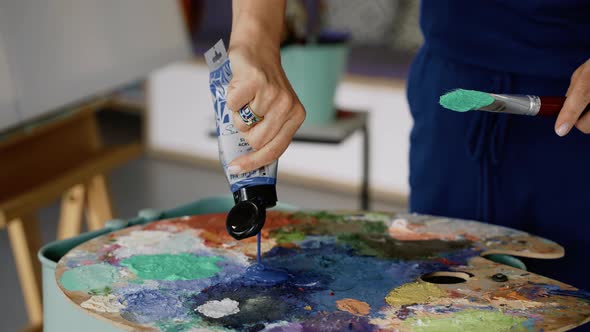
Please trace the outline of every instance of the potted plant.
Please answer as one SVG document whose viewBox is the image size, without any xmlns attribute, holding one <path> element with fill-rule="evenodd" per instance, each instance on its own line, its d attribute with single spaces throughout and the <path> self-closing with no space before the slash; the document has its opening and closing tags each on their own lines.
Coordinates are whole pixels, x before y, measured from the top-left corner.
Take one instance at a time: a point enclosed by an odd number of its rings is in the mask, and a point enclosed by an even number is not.
<svg viewBox="0 0 590 332">
<path fill-rule="evenodd" d="M 308 112 L 304 126 L 315 125 L 326 125 L 336 120 L 336 109 L 334 105 L 334 98 L 337 86 L 346 68 L 349 51 L 348 41 L 349 37 L 347 33 L 325 30 L 323 8 L 322 1 L 289 0 L 287 3 L 286 20 L 281 51 L 281 59 L 283 68 L 291 84 Z"/>
</svg>

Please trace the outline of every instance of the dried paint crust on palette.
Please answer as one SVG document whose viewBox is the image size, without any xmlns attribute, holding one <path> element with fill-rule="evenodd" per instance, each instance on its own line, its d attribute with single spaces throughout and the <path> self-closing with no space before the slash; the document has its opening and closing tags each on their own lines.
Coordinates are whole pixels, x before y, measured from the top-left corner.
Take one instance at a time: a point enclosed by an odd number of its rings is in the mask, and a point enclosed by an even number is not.
<svg viewBox="0 0 590 332">
<path fill-rule="evenodd" d="M 555 243 L 519 231 L 475 222 L 416 215 L 399 215 L 380 213 L 270 212 L 262 234 L 263 263 L 272 268 L 287 271 L 290 277 L 282 283 L 267 284 L 247 278 L 247 268 L 256 261 L 256 239 L 235 241 L 225 232 L 225 214 L 205 215 L 165 220 L 128 228 L 91 240 L 74 249 L 61 259 L 56 270 L 57 283 L 68 298 L 87 313 L 128 330 L 165 331 L 243 331 L 334 331 L 345 330 L 378 331 L 506 331 L 562 330 L 583 324 L 590 319 L 590 293 L 559 282 L 482 258 L 481 254 L 502 253 L 532 257 L 556 258 L 563 255 L 563 248 Z"/>
</svg>

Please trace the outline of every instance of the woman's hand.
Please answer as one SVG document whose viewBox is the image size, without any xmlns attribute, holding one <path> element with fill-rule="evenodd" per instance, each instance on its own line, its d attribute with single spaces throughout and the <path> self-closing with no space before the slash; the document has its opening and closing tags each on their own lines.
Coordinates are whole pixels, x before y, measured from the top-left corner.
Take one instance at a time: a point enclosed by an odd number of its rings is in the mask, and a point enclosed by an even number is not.
<svg viewBox="0 0 590 332">
<path fill-rule="evenodd" d="M 232 112 L 234 124 L 255 151 L 237 158 L 230 163 L 228 170 L 232 175 L 247 172 L 269 164 L 280 157 L 288 146 L 296 132 L 305 119 L 305 111 L 289 82 L 282 68 L 280 60 L 280 40 L 284 11 L 284 7 L 272 10 L 267 6 L 263 11 L 241 10 L 236 5 L 254 6 L 258 1 L 245 0 L 249 2 L 234 1 L 234 13 L 230 46 L 228 50 L 233 76 L 227 91 L 227 105 Z M 250 104 L 250 109 L 263 120 L 249 127 L 243 121 L 237 112 L 246 104 Z M 270 0 L 269 6 L 275 5 L 281 1 Z M 260 13 L 265 13 L 265 17 L 259 17 Z"/>
<path fill-rule="evenodd" d="M 586 134 L 590 134 L 590 112 L 581 115 L 590 102 L 590 59 L 576 69 L 572 76 L 570 85 L 566 94 L 567 98 L 560 112 L 555 124 L 555 130 L 558 136 L 566 136 L 574 125 L 581 131 Z"/>
</svg>

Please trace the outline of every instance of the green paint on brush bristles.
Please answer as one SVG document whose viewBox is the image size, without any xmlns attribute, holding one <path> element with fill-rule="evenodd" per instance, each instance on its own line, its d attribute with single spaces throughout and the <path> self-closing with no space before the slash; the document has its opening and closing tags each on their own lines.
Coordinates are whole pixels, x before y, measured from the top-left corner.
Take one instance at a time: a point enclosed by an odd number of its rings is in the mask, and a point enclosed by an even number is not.
<svg viewBox="0 0 590 332">
<path fill-rule="evenodd" d="M 441 96 L 439 100 L 440 105 L 448 109 L 459 112 L 464 112 L 472 110 L 476 110 L 489 105 L 493 103 L 495 99 L 487 93 L 473 90 L 456 89 Z"/>
</svg>

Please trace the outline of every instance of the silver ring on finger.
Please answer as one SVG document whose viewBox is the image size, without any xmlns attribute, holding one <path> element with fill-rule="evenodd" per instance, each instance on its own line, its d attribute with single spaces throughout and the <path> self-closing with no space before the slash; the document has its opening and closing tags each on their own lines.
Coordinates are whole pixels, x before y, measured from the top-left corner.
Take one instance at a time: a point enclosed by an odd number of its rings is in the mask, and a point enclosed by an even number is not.
<svg viewBox="0 0 590 332">
<path fill-rule="evenodd" d="M 252 108 L 250 104 L 248 103 L 239 110 L 239 115 L 243 122 L 249 127 L 251 127 L 264 119 L 264 118 L 265 117 L 256 115 Z"/>
</svg>

